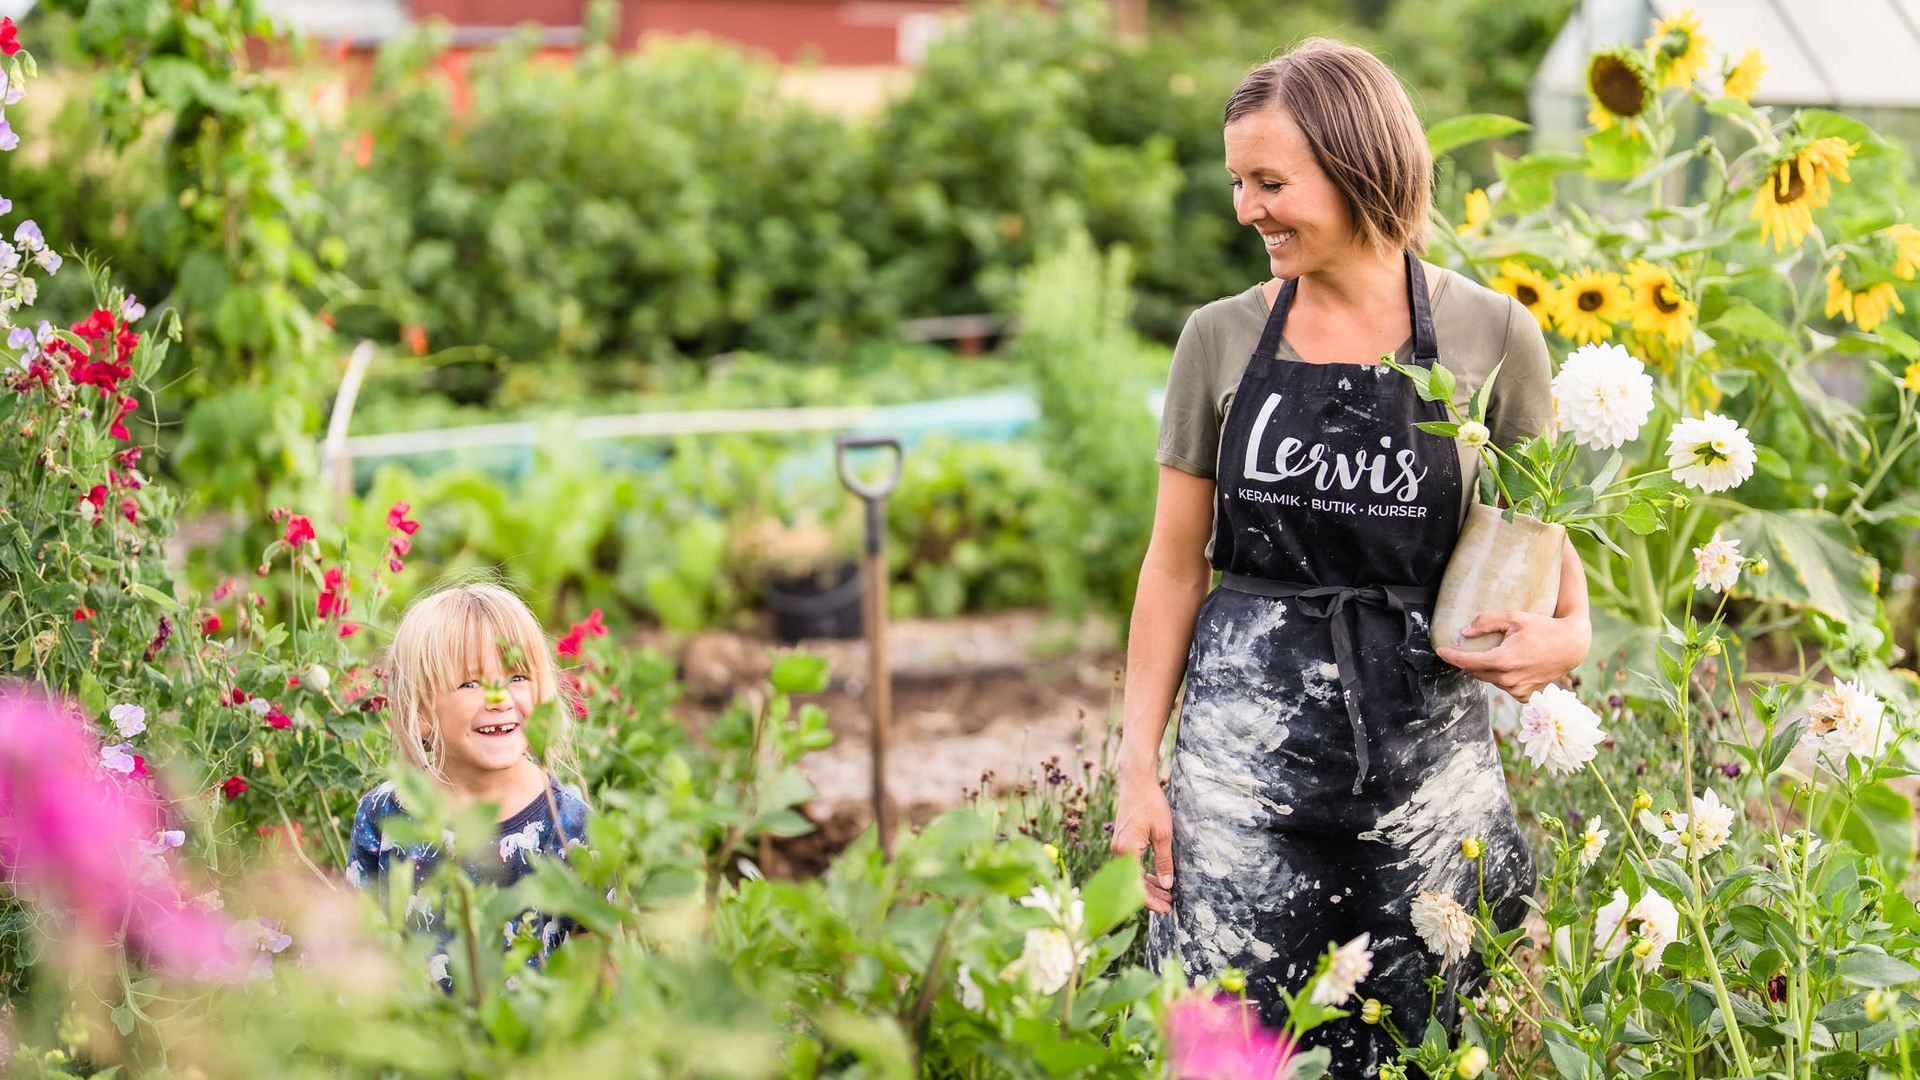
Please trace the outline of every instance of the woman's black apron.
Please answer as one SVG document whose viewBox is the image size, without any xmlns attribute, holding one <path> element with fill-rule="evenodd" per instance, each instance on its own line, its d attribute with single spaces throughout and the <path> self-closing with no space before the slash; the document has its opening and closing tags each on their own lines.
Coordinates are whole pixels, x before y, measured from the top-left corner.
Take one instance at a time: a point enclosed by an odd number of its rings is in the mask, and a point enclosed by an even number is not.
<svg viewBox="0 0 1920 1080">
<path fill-rule="evenodd" d="M 1430 1014 L 1429 976 L 1443 976 L 1438 1018 L 1457 1024 L 1456 994 L 1470 990 L 1480 973 L 1471 958 L 1443 965 L 1413 930 L 1408 905 L 1422 891 L 1445 893 L 1475 911 L 1484 870 L 1485 898 L 1502 927 L 1518 924 L 1534 880 L 1531 857 L 1515 822 L 1479 682 L 1434 656 L 1428 630 L 1433 598 L 1459 532 L 1463 481 L 1454 440 L 1421 432 L 1416 423 L 1449 419 L 1441 404 L 1420 402 L 1409 379 L 1379 364 L 1312 364 L 1276 358 L 1297 282 L 1281 288 L 1225 421 L 1218 460 L 1212 563 L 1224 575 L 1197 617 L 1172 770 L 1175 880 L 1172 915 L 1152 919 L 1148 946 L 1156 962 L 1172 955 L 1195 980 L 1239 967 L 1268 1024 L 1285 1021 L 1278 990 L 1302 991 L 1327 947 L 1369 933 L 1375 961 L 1346 1018 L 1316 1030 L 1305 1041 L 1332 1049 L 1334 1080 L 1370 1080 L 1396 1049 L 1382 1028 L 1359 1021 L 1359 997 L 1383 1000 L 1400 1032 L 1417 1042 Z M 1406 261 L 1415 363 L 1429 367 L 1439 357 L 1422 263 L 1410 253 Z M 1483 842 L 1482 867 L 1465 858 L 1460 842 L 1471 836 Z"/>
</svg>

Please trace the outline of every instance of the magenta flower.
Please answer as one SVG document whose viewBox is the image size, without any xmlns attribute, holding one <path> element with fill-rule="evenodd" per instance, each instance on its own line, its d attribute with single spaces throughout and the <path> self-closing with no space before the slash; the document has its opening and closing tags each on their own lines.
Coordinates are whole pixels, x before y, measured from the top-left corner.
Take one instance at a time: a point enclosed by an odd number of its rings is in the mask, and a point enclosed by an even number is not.
<svg viewBox="0 0 1920 1080">
<path fill-rule="evenodd" d="M 1278 1080 L 1285 1075 L 1295 1049 L 1282 1033 L 1265 1028 L 1252 1008 L 1225 994 L 1210 1000 L 1194 997 L 1177 1002 L 1168 1009 L 1166 1020 L 1171 1076 L 1176 1080 Z"/>
<path fill-rule="evenodd" d="M 231 952 L 223 939 L 225 923 L 177 902 L 179 894 L 170 874 L 152 875 L 138 844 L 162 826 L 165 806 L 152 789 L 133 778 L 107 777 L 97 768 L 102 755 L 79 714 L 31 688 L 0 686 L 0 875 L 50 912 L 64 912 L 97 940 L 115 941 L 124 932 L 127 943 L 156 965 L 187 975 L 211 965 L 231 967 Z"/>
</svg>

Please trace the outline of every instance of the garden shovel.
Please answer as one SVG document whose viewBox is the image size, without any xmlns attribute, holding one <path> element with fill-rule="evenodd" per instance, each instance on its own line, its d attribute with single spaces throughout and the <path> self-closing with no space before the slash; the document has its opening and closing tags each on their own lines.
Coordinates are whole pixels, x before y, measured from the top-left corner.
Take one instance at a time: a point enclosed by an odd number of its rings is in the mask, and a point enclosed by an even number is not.
<svg viewBox="0 0 1920 1080">
<path fill-rule="evenodd" d="M 870 656 L 869 701 L 871 718 L 872 798 L 879 845 L 884 857 L 891 858 L 893 824 L 887 792 L 885 765 L 891 725 L 891 676 L 887 649 L 888 569 L 885 554 L 886 519 L 885 500 L 896 487 L 901 473 L 903 453 L 898 437 L 839 436 L 836 440 L 836 462 L 843 484 L 864 501 L 866 513 L 862 569 L 863 624 Z M 891 463 L 877 482 L 864 481 L 853 468 L 854 450 L 891 450 Z"/>
</svg>

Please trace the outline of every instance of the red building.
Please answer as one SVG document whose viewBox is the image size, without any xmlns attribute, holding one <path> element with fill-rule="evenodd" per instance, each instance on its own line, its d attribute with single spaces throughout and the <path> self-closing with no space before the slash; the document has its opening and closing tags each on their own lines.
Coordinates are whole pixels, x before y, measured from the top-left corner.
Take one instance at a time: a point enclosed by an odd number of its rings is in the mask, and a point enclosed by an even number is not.
<svg viewBox="0 0 1920 1080">
<path fill-rule="evenodd" d="M 619 0 L 621 44 L 631 47 L 654 35 L 703 34 L 769 54 L 785 64 L 805 60 L 827 67 L 890 67 L 916 64 L 947 18 L 964 11 L 966 0 Z M 267 0 L 267 6 L 295 28 L 326 43 L 350 40 L 354 49 L 371 48 L 418 22 L 438 18 L 451 25 L 456 49 L 484 48 L 532 23 L 542 26 L 548 46 L 566 50 L 578 44 L 587 0 Z M 1121 29 L 1138 31 L 1144 16 L 1144 0 L 1111 0 Z"/>
</svg>

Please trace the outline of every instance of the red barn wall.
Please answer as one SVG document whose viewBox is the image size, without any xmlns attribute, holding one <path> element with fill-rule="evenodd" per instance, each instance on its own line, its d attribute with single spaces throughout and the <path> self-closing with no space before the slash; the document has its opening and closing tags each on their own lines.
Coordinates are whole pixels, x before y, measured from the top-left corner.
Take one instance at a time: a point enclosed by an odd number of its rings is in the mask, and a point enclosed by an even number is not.
<svg viewBox="0 0 1920 1080">
<path fill-rule="evenodd" d="M 960 0 L 625 0 L 622 27 L 629 44 L 651 35 L 701 33 L 775 55 L 782 63 L 810 57 L 832 65 L 892 65 L 901 62 L 899 23 L 908 16 L 955 13 L 965 6 Z"/>
</svg>

